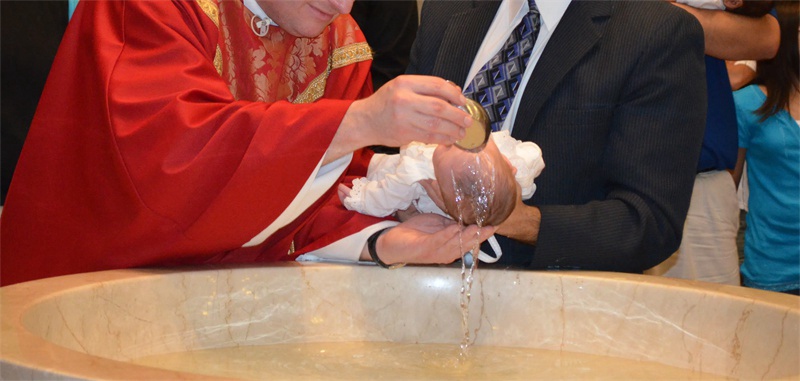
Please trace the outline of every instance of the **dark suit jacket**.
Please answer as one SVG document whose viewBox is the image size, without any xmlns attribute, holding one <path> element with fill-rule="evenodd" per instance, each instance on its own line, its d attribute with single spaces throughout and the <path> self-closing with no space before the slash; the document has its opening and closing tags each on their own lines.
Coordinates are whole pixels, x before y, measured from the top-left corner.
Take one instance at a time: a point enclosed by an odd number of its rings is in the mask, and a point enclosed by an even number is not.
<svg viewBox="0 0 800 381">
<path fill-rule="evenodd" d="M 524 91 L 512 134 L 516 139 L 533 141 L 541 147 L 546 167 L 537 181 L 537 191 L 527 203 L 540 208 L 542 216 L 537 245 L 532 246 L 499 236 L 504 255 L 496 265 L 538 269 L 551 268 L 640 272 L 662 261 L 678 248 L 690 199 L 703 133 L 706 108 L 702 27 L 691 15 L 663 1 L 573 1 L 550 39 Z M 500 1 L 426 0 L 423 4 L 421 24 L 412 53 L 409 73 L 437 75 L 462 85 Z"/>
</svg>

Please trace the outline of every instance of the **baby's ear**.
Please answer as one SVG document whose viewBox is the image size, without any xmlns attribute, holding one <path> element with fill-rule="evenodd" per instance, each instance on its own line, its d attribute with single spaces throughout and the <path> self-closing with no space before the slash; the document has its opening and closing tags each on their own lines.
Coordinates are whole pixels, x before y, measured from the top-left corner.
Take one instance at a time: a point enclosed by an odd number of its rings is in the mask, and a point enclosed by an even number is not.
<svg viewBox="0 0 800 381">
<path fill-rule="evenodd" d="M 424 188 L 429 197 L 441 210 L 446 212 L 447 210 L 442 192 L 437 180 L 429 179 L 419 180 L 420 185 Z"/>
<path fill-rule="evenodd" d="M 727 10 L 728 9 L 735 9 L 741 7 L 743 4 L 743 0 L 724 0 L 724 4 Z"/>
</svg>

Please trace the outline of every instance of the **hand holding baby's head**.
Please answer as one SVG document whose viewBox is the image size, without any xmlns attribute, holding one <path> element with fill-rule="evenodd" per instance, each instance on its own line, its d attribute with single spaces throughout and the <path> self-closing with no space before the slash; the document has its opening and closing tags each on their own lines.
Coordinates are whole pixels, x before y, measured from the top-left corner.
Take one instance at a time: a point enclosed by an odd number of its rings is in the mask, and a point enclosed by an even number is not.
<svg viewBox="0 0 800 381">
<path fill-rule="evenodd" d="M 445 211 L 454 219 L 459 221 L 464 225 L 496 226 L 506 220 L 513 210 L 518 197 L 517 184 L 514 176 L 515 170 L 508 160 L 500 152 L 493 139 L 489 139 L 484 149 L 477 153 L 463 150 L 454 146 L 439 145 L 433 153 L 433 165 Z"/>
</svg>

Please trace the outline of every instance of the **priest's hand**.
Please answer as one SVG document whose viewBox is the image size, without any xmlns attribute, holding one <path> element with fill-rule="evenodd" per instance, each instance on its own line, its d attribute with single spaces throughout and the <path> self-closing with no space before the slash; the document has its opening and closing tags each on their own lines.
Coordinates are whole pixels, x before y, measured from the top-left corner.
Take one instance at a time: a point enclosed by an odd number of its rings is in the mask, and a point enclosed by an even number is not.
<svg viewBox="0 0 800 381">
<path fill-rule="evenodd" d="M 471 250 L 476 245 L 488 239 L 495 232 L 495 227 L 487 227 L 479 228 L 474 225 L 462 227 L 452 220 L 439 215 L 427 213 L 414 216 L 401 224 L 387 230 L 379 236 L 376 242 L 375 249 L 381 261 L 388 265 L 403 263 L 430 264 L 445 264 L 450 263 L 461 257 L 463 253 Z M 361 256 L 361 260 L 372 260 L 365 244 Z"/>
<path fill-rule="evenodd" d="M 440 77 L 413 75 L 401 75 L 385 84 L 369 97 L 353 102 L 345 115 L 333 140 L 327 156 L 334 158 L 366 146 L 375 145 L 398 147 L 414 141 L 435 144 L 451 144 L 464 137 L 466 129 L 472 122 L 471 115 L 455 106 L 464 106 L 466 99 L 458 87 Z"/>
</svg>

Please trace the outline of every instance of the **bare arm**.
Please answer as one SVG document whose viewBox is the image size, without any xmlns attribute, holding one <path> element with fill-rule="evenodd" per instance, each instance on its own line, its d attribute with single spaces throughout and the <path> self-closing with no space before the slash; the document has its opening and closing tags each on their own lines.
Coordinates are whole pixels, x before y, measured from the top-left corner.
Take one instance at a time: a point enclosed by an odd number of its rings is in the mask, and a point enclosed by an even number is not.
<svg viewBox="0 0 800 381">
<path fill-rule="evenodd" d="M 770 15 L 755 18 L 743 16 L 720 10 L 713 10 L 699 9 L 676 3 L 671 3 L 682 8 L 696 17 L 703 27 L 705 43 L 705 53 L 713 57 L 726 60 L 758 60 L 772 58 L 777 52 L 780 36 L 779 27 L 776 19 Z"/>
<path fill-rule="evenodd" d="M 743 174 L 744 168 L 745 158 L 747 150 L 746 148 L 739 148 L 737 157 L 737 161 L 734 169 L 732 173 L 733 179 L 736 184 L 737 190 L 740 183 Z"/>
<path fill-rule="evenodd" d="M 747 65 L 739 64 L 738 65 L 731 61 L 727 61 L 726 64 L 730 80 L 732 90 L 737 90 L 747 85 L 753 81 L 756 77 L 756 71 L 755 71 Z"/>
</svg>

